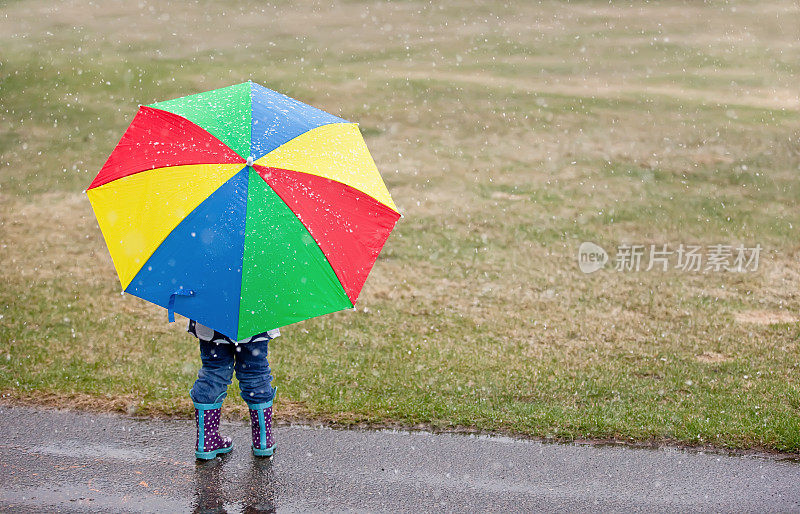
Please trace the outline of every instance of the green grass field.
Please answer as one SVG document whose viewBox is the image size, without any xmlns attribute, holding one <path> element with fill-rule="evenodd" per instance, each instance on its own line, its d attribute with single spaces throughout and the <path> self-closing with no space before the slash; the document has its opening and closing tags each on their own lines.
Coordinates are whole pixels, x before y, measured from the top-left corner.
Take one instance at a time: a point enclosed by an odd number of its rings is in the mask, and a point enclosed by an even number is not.
<svg viewBox="0 0 800 514">
<path fill-rule="evenodd" d="M 800 99 L 796 82 L 800 72 L 796 2 L 657 2 L 616 5 L 598 1 L 503 4 L 344 1 L 327 10 L 309 2 L 268 8 L 261 2 L 144 4 L 135 2 L 0 2 L 0 353 L 0 389 L 4 400 L 154 415 L 191 415 L 188 393 L 200 362 L 195 340 L 183 332 L 184 323 L 167 324 L 164 310 L 124 295 L 83 190 L 99 170 L 140 105 L 252 80 L 358 123 L 403 216 L 367 282 L 356 309 L 293 325 L 270 347 L 281 419 L 310 418 L 339 423 L 496 431 L 560 439 L 608 438 L 800 452 L 800 358 L 798 317 L 800 277 Z M 613 271 L 613 264 L 589 276 L 578 270 L 577 251 L 582 241 L 592 241 L 612 252 L 621 244 L 762 245 L 757 272 Z M 232 390 L 225 410 L 240 416 L 245 406 Z"/>
</svg>

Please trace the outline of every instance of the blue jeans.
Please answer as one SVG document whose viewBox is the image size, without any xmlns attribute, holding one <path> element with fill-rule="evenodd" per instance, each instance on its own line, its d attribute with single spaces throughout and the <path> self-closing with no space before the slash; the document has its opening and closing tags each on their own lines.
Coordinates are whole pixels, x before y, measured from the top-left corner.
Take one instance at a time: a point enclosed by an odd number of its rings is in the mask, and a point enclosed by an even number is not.
<svg viewBox="0 0 800 514">
<path fill-rule="evenodd" d="M 201 358 L 203 365 L 189 395 L 196 404 L 214 404 L 222 401 L 227 394 L 227 388 L 231 383 L 234 370 L 239 383 L 242 397 L 246 403 L 265 403 L 272 400 L 275 392 L 271 384 L 272 378 L 267 358 L 268 350 L 268 341 L 253 342 L 244 344 L 215 343 L 199 339 Z"/>
</svg>

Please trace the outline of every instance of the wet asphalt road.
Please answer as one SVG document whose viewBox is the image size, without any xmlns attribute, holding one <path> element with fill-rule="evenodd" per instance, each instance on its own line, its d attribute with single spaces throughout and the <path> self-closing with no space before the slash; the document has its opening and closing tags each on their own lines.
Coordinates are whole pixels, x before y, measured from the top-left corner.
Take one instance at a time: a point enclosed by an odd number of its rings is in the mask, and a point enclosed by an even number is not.
<svg viewBox="0 0 800 514">
<path fill-rule="evenodd" d="M 346 431 L 300 427 L 277 428 L 278 451 L 272 460 L 254 459 L 248 450 L 249 427 L 244 424 L 223 424 L 223 432 L 234 439 L 236 449 L 225 458 L 198 465 L 193 458 L 194 425 L 186 421 L 135 420 L 118 416 L 0 406 L 0 511 L 25 512 L 248 512 L 381 511 L 404 512 L 437 511 L 673 511 L 800 511 L 800 464 L 761 457 L 731 457 L 669 449 L 654 450 L 553 444 L 498 438 L 392 432 Z"/>
</svg>

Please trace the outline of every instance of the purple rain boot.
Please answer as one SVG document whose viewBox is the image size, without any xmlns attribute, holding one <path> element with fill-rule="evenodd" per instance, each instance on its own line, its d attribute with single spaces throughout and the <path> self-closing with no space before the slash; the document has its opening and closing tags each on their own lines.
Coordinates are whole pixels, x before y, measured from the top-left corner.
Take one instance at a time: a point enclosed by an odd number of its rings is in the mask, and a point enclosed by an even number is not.
<svg viewBox="0 0 800 514">
<path fill-rule="evenodd" d="M 273 455 L 276 445 L 272 432 L 272 408 L 274 398 L 267 403 L 248 403 L 250 414 L 252 433 L 252 451 L 255 456 L 260 456 L 267 457 Z"/>
<path fill-rule="evenodd" d="M 211 404 L 202 404 L 193 402 L 195 407 L 195 417 L 197 429 L 197 435 L 196 450 L 195 454 L 197 459 L 206 460 L 213 459 L 218 455 L 227 453 L 231 451 L 234 446 L 230 438 L 220 436 L 219 431 L 220 418 L 222 402 Z"/>
</svg>

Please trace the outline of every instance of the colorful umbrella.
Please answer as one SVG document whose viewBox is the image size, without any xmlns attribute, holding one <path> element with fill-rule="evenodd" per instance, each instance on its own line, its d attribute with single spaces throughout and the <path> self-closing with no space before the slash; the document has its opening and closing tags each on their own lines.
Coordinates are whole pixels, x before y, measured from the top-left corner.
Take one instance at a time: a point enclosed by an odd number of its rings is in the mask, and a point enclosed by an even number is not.
<svg viewBox="0 0 800 514">
<path fill-rule="evenodd" d="M 122 138 L 87 191 L 124 291 L 166 308 L 194 319 L 236 340 L 319 315 L 353 307 L 379 253 L 400 215 L 380 176 L 356 124 L 337 117 L 251 82 L 141 107 Z"/>
</svg>

